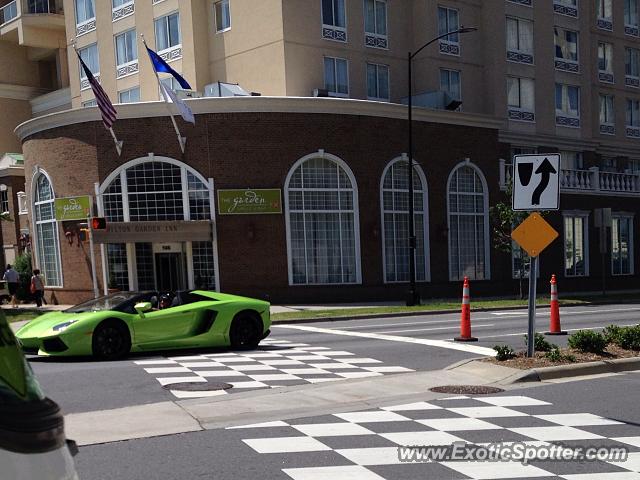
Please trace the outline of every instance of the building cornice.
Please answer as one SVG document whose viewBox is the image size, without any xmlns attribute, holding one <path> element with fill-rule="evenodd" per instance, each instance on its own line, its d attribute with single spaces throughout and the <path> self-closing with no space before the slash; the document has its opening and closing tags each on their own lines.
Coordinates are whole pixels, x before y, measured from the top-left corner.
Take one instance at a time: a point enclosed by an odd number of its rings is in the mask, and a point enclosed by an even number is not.
<svg viewBox="0 0 640 480">
<path fill-rule="evenodd" d="M 348 115 L 378 117 L 405 120 L 407 116 L 407 105 L 361 100 L 307 97 L 276 97 L 252 96 L 250 97 L 229 97 L 223 98 L 209 97 L 185 100 L 194 114 L 261 113 L 291 113 Z M 21 141 L 33 134 L 60 127 L 88 122 L 101 121 L 100 113 L 97 107 L 84 107 L 45 115 L 25 122 L 16 127 L 15 132 Z M 501 120 L 491 116 L 462 112 L 455 112 L 414 108 L 414 121 L 494 129 L 499 129 L 502 124 Z M 158 101 L 116 105 L 119 119 L 128 119 L 169 116 L 164 103 Z"/>
</svg>

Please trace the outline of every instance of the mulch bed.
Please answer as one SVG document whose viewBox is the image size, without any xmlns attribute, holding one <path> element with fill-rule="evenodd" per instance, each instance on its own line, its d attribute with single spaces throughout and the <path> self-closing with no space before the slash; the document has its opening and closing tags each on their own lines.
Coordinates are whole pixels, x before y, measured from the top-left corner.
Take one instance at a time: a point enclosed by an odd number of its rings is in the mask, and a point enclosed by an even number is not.
<svg viewBox="0 0 640 480">
<path fill-rule="evenodd" d="M 517 353 L 517 357 L 503 361 L 499 361 L 493 357 L 482 360 L 495 364 L 513 368 L 524 369 L 540 368 L 574 363 L 578 363 L 636 357 L 640 356 L 640 352 L 623 349 L 616 345 L 608 345 L 603 355 L 591 353 L 585 353 L 568 348 L 560 348 L 561 353 L 565 355 L 573 355 L 575 358 L 575 362 L 565 360 L 554 362 L 545 357 L 545 352 L 535 352 L 535 357 L 531 358 L 526 357 L 526 351 L 521 351 Z"/>
</svg>

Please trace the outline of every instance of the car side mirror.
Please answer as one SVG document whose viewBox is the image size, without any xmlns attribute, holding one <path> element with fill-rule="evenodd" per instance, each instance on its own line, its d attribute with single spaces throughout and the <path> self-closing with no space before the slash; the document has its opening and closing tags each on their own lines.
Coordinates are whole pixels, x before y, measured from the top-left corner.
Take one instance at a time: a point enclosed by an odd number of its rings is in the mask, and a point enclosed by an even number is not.
<svg viewBox="0 0 640 480">
<path fill-rule="evenodd" d="M 152 304 L 149 302 L 140 302 L 142 303 L 137 303 L 134 307 L 134 308 L 139 315 L 143 318 L 144 318 L 144 313 L 149 311 L 152 310 Z"/>
</svg>

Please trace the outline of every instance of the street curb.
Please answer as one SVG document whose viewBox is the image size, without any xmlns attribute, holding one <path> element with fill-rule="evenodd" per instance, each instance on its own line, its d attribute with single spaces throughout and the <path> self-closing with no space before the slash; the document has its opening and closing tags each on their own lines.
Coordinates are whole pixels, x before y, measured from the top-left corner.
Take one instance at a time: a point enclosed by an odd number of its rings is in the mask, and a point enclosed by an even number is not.
<svg viewBox="0 0 640 480">
<path fill-rule="evenodd" d="M 517 374 L 510 378 L 505 380 L 505 384 L 510 384 L 532 382 L 541 382 L 563 378 L 568 378 L 580 376 L 614 373 L 636 370 L 640 370 L 640 357 L 633 357 L 619 359 L 598 361 L 548 367 L 536 368 L 522 371 L 522 373 Z"/>
</svg>

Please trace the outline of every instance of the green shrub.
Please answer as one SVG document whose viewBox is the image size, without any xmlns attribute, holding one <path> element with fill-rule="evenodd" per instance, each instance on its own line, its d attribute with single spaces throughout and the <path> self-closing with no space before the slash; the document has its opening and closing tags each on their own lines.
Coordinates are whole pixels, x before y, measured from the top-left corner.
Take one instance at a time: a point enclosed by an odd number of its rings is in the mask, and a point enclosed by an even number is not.
<svg viewBox="0 0 640 480">
<path fill-rule="evenodd" d="M 587 352 L 599 354 L 602 354 L 607 344 L 607 340 L 603 334 L 589 330 L 580 330 L 569 336 L 568 341 L 569 347 L 583 352 Z"/>
<path fill-rule="evenodd" d="M 632 350 L 636 351 L 640 350 L 640 324 L 635 326 L 621 328 L 620 331 L 617 343 L 620 347 L 628 350 Z"/>
<path fill-rule="evenodd" d="M 508 360 L 517 356 L 514 350 L 511 346 L 505 345 L 497 345 L 492 348 L 497 352 L 496 357 L 497 361 L 503 361 Z"/>
<path fill-rule="evenodd" d="M 31 255 L 28 253 L 24 253 L 15 258 L 13 265 L 14 269 L 19 273 L 19 279 L 20 277 L 17 293 L 18 300 L 29 300 L 33 297 L 30 291 L 30 284 L 32 273 Z"/>
<path fill-rule="evenodd" d="M 545 357 L 553 362 L 559 362 L 563 361 L 576 362 L 575 355 L 563 354 L 560 349 L 557 345 L 553 345 L 553 349 L 552 347 L 547 353 L 546 351 Z"/>
<path fill-rule="evenodd" d="M 535 333 L 534 338 L 534 347 L 536 351 L 547 352 L 551 350 L 555 346 L 547 341 L 543 334 L 539 333 Z M 524 335 L 525 348 L 528 344 L 528 335 Z"/>
<path fill-rule="evenodd" d="M 603 334 L 608 344 L 615 344 L 619 345 L 622 332 L 627 327 L 622 327 L 615 325 L 609 325 L 603 329 Z"/>
</svg>

